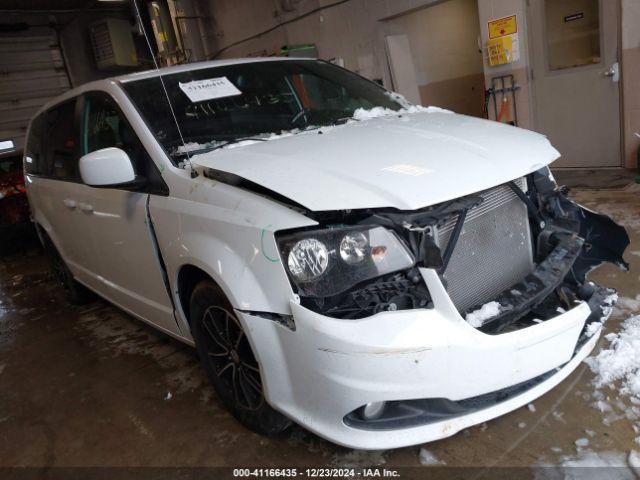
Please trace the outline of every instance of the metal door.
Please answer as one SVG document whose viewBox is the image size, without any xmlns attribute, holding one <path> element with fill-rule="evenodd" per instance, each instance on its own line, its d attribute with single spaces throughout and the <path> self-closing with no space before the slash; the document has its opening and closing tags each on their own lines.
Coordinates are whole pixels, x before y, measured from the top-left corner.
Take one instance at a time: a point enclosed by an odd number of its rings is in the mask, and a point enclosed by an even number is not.
<svg viewBox="0 0 640 480">
<path fill-rule="evenodd" d="M 27 124 L 31 118 L 40 107 L 52 98 L 68 90 L 71 86 L 65 69 L 62 54 L 54 31 L 49 35 L 14 35 L 0 36 L 0 140 L 12 140 L 17 150 L 23 147 Z"/>
<path fill-rule="evenodd" d="M 620 92 L 619 88 L 620 74 L 618 54 L 618 0 L 531 0 L 529 8 L 532 71 L 534 92 L 535 129 L 547 136 L 563 156 L 553 165 L 557 167 L 610 167 L 621 166 Z"/>
</svg>

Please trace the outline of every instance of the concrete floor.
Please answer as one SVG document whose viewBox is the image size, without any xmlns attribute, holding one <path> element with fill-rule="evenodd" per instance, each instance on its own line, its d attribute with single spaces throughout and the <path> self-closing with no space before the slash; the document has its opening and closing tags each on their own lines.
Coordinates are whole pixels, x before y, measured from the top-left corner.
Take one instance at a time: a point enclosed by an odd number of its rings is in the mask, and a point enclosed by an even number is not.
<svg viewBox="0 0 640 480">
<path fill-rule="evenodd" d="M 68 304 L 61 289 L 53 281 L 44 258 L 35 247 L 25 247 L 26 253 L 0 257 L 0 467 L 103 466 L 285 466 L 289 465 L 376 466 L 419 466 L 420 446 L 382 452 L 360 452 L 337 447 L 297 427 L 276 439 L 263 438 L 244 429 L 222 407 L 200 369 L 193 350 L 149 328 L 101 300 L 80 308 Z M 605 416 L 592 406 L 594 389 L 590 369 L 584 363 L 560 386 L 535 402 L 535 409 L 524 408 L 483 425 L 466 430 L 448 439 L 423 446 L 448 466 L 472 466 L 477 467 L 555 465 L 577 454 L 575 440 L 592 431 L 589 448 L 594 451 L 626 454 L 636 446 L 632 420 L 620 419 L 606 426 Z M 576 191 L 576 197 L 586 205 L 609 214 L 630 228 L 632 244 L 627 257 L 633 271 L 627 274 L 607 265 L 596 272 L 591 278 L 619 290 L 622 296 L 634 298 L 639 293 L 640 249 L 640 189 L 636 185 L 621 191 Z M 606 329 L 613 332 L 632 312 L 616 310 Z"/>
</svg>

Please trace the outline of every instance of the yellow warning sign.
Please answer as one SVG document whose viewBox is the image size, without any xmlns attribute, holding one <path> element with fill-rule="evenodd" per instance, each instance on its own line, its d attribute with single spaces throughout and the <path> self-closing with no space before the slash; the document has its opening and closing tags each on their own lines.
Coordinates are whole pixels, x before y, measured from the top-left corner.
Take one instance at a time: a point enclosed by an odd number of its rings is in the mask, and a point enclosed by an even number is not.
<svg viewBox="0 0 640 480">
<path fill-rule="evenodd" d="M 518 30 L 517 27 L 517 18 L 516 14 L 511 16 L 505 17 L 500 19 L 492 20 L 488 22 L 488 26 L 489 38 L 492 39 L 498 38 L 509 35 L 516 34 Z"/>
<path fill-rule="evenodd" d="M 491 39 L 488 43 L 488 57 L 490 66 L 497 66 L 510 63 L 514 61 L 513 54 L 513 44 L 512 37 L 508 36 L 503 38 Z"/>
</svg>

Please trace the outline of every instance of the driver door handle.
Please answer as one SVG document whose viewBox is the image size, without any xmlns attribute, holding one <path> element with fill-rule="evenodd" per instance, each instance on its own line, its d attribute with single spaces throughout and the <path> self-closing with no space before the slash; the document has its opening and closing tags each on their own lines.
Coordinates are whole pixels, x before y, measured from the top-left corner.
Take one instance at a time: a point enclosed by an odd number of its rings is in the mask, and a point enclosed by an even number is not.
<svg viewBox="0 0 640 480">
<path fill-rule="evenodd" d="M 75 209 L 77 205 L 75 200 L 69 199 L 64 199 L 63 202 L 64 206 L 71 210 Z"/>
<path fill-rule="evenodd" d="M 86 213 L 93 213 L 94 210 L 92 205 L 85 203 L 82 202 L 78 204 L 79 209 Z"/>
</svg>

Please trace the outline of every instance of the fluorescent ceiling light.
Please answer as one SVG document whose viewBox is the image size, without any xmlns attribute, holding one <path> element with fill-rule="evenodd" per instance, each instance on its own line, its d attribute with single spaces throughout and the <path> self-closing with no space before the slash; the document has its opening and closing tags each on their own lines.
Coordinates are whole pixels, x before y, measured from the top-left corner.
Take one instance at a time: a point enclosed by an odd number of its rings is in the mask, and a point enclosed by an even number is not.
<svg viewBox="0 0 640 480">
<path fill-rule="evenodd" d="M 11 140 L 7 140 L 5 141 L 0 141 L 0 151 L 2 150 L 6 150 L 13 149 L 14 147 L 14 142 Z"/>
</svg>

